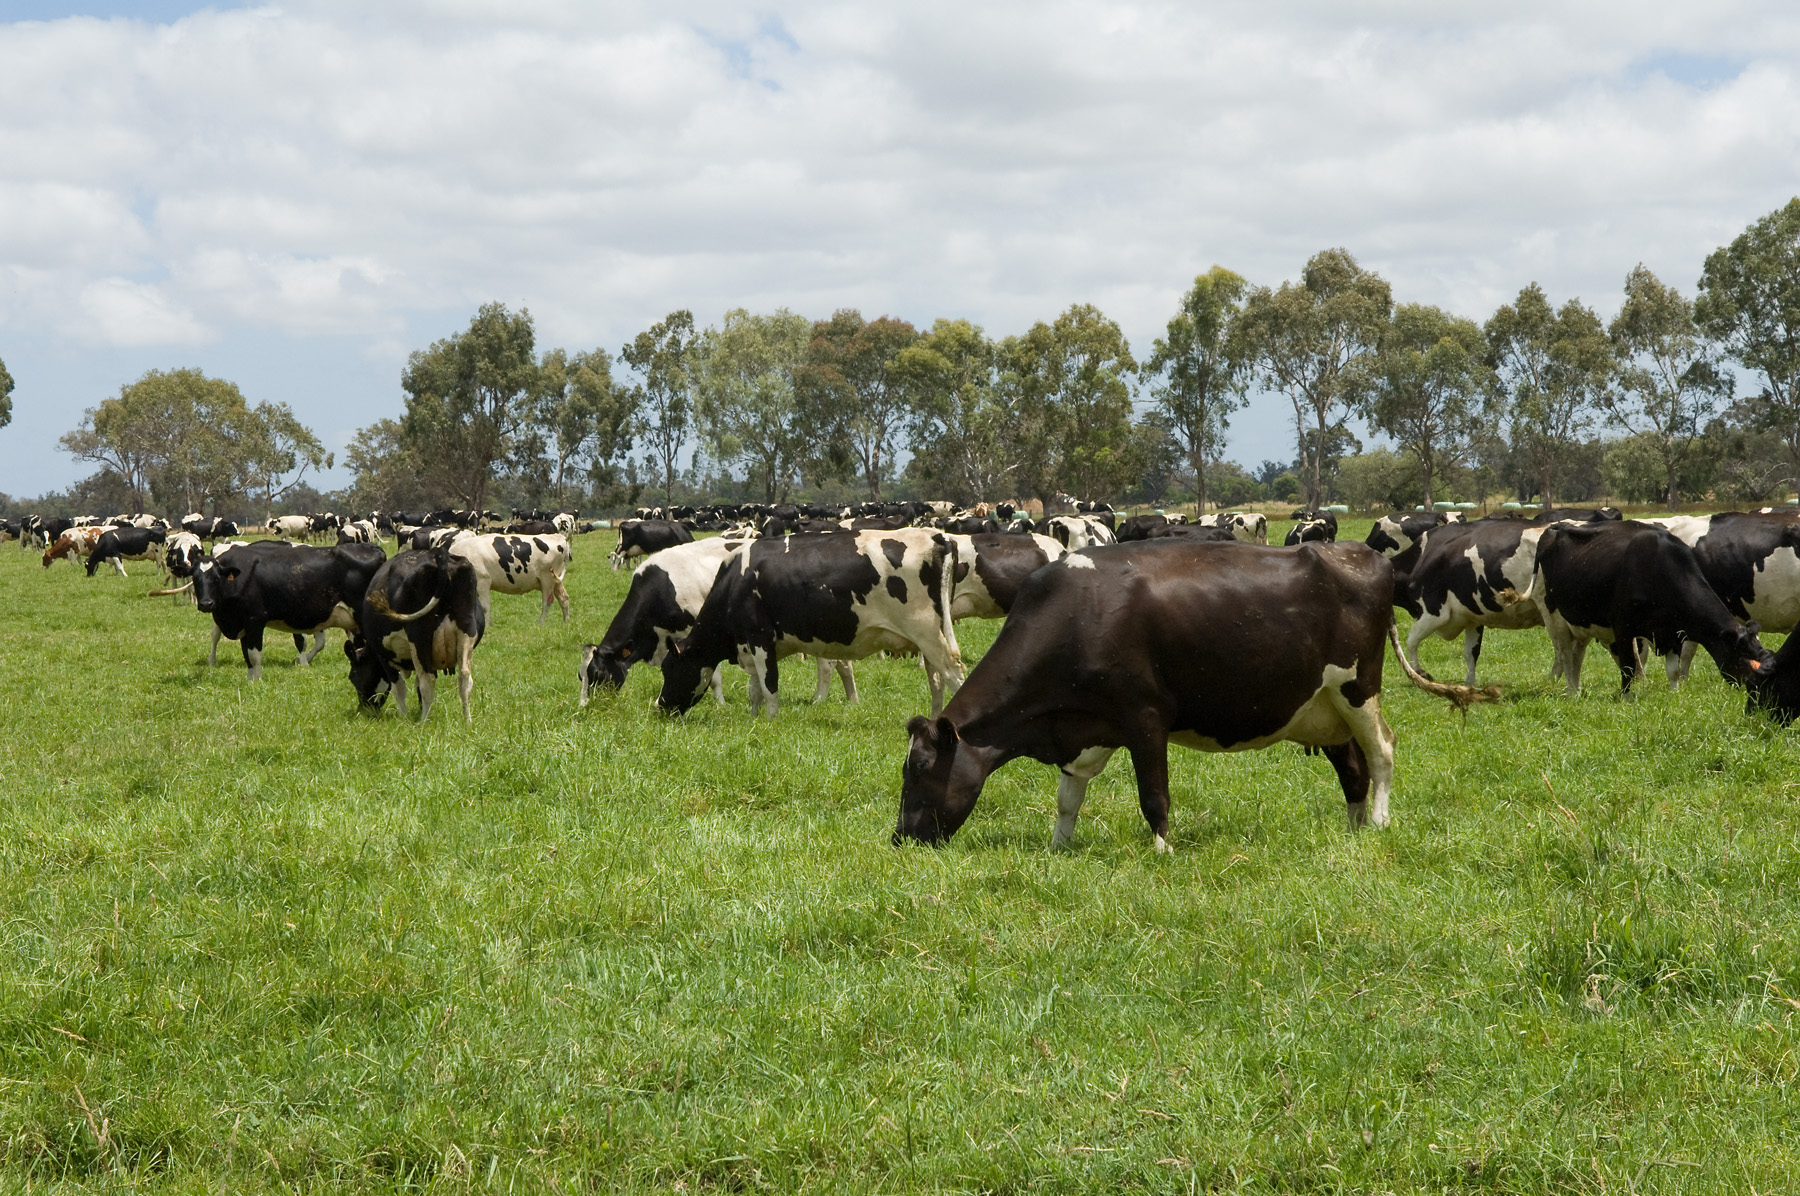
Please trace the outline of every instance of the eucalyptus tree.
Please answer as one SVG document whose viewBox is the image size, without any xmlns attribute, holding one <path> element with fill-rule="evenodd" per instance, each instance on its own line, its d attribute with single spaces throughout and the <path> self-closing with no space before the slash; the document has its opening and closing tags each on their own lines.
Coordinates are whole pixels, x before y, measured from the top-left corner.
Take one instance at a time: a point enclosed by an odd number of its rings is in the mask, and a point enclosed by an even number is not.
<svg viewBox="0 0 1800 1196">
<path fill-rule="evenodd" d="M 1309 506 L 1318 507 L 1323 497 L 1323 462 L 1329 447 L 1344 434 L 1344 424 L 1358 397 L 1357 386 L 1367 362 L 1376 354 L 1392 305 L 1389 283 L 1359 265 L 1348 251 L 1338 248 L 1321 251 L 1309 260 L 1298 283 L 1284 283 L 1278 288 L 1256 287 L 1250 292 L 1238 321 L 1244 353 L 1263 386 L 1284 393 L 1291 402 Z"/>
<path fill-rule="evenodd" d="M 908 322 L 885 316 L 867 322 L 856 309 L 840 309 L 828 319 L 814 323 L 802 383 L 808 402 L 828 425 L 836 453 L 858 471 L 872 501 L 880 501 L 882 481 L 892 469 L 898 439 L 912 415 L 913 403 L 908 384 L 911 378 L 898 364 L 901 353 L 918 339 L 917 330 Z"/>
<path fill-rule="evenodd" d="M 683 308 L 669 314 L 621 348 L 620 357 L 639 375 L 632 394 L 634 405 L 641 414 L 640 427 L 667 504 L 671 502 L 681 454 L 689 440 L 693 410 L 689 357 L 696 341 L 693 313 Z"/>
<path fill-rule="evenodd" d="M 1800 198 L 1796 198 L 1752 224 L 1730 243 L 1706 257 L 1695 307 L 1696 322 L 1702 331 L 1723 345 L 1730 357 L 1762 379 L 1762 390 L 1747 403 L 1759 426 L 1779 433 L 1795 466 L 1800 467 Z"/>
<path fill-rule="evenodd" d="M 0 428 L 10 423 L 12 416 L 12 396 L 15 386 L 15 382 L 12 376 L 8 371 L 3 360 L 0 360 Z"/>
<path fill-rule="evenodd" d="M 529 310 L 512 313 L 498 302 L 481 306 L 466 330 L 412 353 L 401 378 L 407 405 L 401 424 L 402 436 L 425 472 L 427 484 L 476 510 L 484 508 L 496 464 L 513 458 L 517 438 L 529 425 L 540 383 L 540 368 L 534 352 L 535 333 Z"/>
<path fill-rule="evenodd" d="M 1694 305 L 1673 287 L 1662 284 L 1641 262 L 1627 275 L 1623 305 L 1607 331 L 1618 359 L 1618 386 L 1605 394 L 1602 404 L 1617 423 L 1657 456 L 1667 508 L 1675 510 L 1680 501 L 1679 482 L 1683 467 L 1702 445 L 1708 421 L 1732 392 L 1732 380 L 1719 366 L 1716 346 L 1701 331 L 1694 318 Z"/>
<path fill-rule="evenodd" d="M 1155 379 L 1150 391 L 1169 434 L 1179 446 L 1193 472 L 1199 508 L 1204 511 L 1208 498 L 1206 463 L 1221 460 L 1230 414 L 1245 404 L 1246 363 L 1234 336 L 1248 282 L 1233 272 L 1217 265 L 1196 278 L 1142 370 L 1147 378 Z"/>
<path fill-rule="evenodd" d="M 1491 385 L 1491 372 L 1485 363 L 1486 345 L 1480 329 L 1472 321 L 1452 315 L 1434 306 L 1404 303 L 1395 308 L 1368 373 L 1364 402 L 1370 423 L 1389 436 L 1418 463 L 1425 505 L 1433 504 L 1436 478 L 1466 457 L 1480 422 L 1481 400 Z"/>
<path fill-rule="evenodd" d="M 913 471 L 949 495 L 965 502 L 999 498 L 1013 493 L 1024 452 L 1023 439 L 1015 433 L 1019 425 L 1021 391 L 1016 378 L 1002 373 L 1000 348 L 977 326 L 966 320 L 940 319 L 898 358 L 899 368 L 910 378 L 914 402 L 912 435 Z"/>
<path fill-rule="evenodd" d="M 815 457 L 816 429 L 798 383 L 813 335 L 813 322 L 784 308 L 765 316 L 739 308 L 727 312 L 718 328 L 707 328 L 698 338 L 691 356 L 693 381 L 700 420 L 712 457 L 742 467 L 749 483 L 770 503 L 785 502 L 795 483 Z"/>
<path fill-rule="evenodd" d="M 618 385 L 612 374 L 613 358 L 604 348 L 573 354 L 559 348 L 543 354 L 532 422 L 529 460 L 521 462 L 522 472 L 527 472 L 562 505 L 578 502 L 573 483 L 579 477 L 585 484 L 582 488 L 604 507 L 636 496 L 627 494 L 624 473 L 637 430 L 636 389 Z"/>
<path fill-rule="evenodd" d="M 1075 304 L 1048 324 L 1039 322 L 1019 338 L 1009 338 L 1000 346 L 1008 373 L 1007 384 L 1018 386 L 1023 418 L 1016 425 L 1023 460 L 1021 474 L 1031 490 L 1047 500 L 1059 490 L 1080 498 L 1110 498 L 1132 481 L 1138 463 L 1132 420 L 1133 380 L 1139 371 L 1120 326 L 1091 304 Z"/>
<path fill-rule="evenodd" d="M 1573 298 L 1556 310 L 1535 281 L 1522 290 L 1514 303 L 1500 307 L 1484 327 L 1496 380 L 1496 399 L 1504 405 L 1514 453 L 1547 507 L 1554 505 L 1559 469 L 1578 452 L 1613 378 L 1615 363 L 1612 345 L 1597 314 Z"/>
</svg>

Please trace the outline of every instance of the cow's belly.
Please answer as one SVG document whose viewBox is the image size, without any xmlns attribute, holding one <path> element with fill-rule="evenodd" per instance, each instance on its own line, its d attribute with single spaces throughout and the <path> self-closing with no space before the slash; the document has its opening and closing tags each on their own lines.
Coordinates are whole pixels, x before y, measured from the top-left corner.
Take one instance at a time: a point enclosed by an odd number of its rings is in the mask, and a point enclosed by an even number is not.
<svg viewBox="0 0 1800 1196">
<path fill-rule="evenodd" d="M 266 627 L 295 634 L 309 634 L 331 629 L 337 629 L 349 632 L 355 631 L 357 626 L 356 617 L 344 603 L 337 603 L 324 620 L 302 626 L 293 625 L 293 621 L 272 619 L 266 623 Z"/>
<path fill-rule="evenodd" d="M 911 641 L 885 628 L 865 627 L 847 644 L 821 642 L 784 637 L 777 641 L 777 658 L 800 653 L 805 653 L 830 659 L 861 660 L 880 651 L 898 655 L 916 655 L 919 648 Z"/>
<path fill-rule="evenodd" d="M 1192 730 L 1170 732 L 1169 742 L 1189 749 L 1208 752 L 1239 751 L 1262 749 L 1280 742 L 1291 741 L 1313 746 L 1328 746 L 1344 743 L 1352 737 L 1351 730 L 1340 714 L 1332 695 L 1335 685 L 1324 685 L 1278 729 L 1272 733 L 1226 745 L 1213 738 Z"/>
<path fill-rule="evenodd" d="M 1752 600 L 1745 605 L 1751 617 L 1766 631 L 1791 632 L 1800 622 L 1800 557 L 1794 549 L 1783 547 L 1765 559 L 1755 576 Z"/>
</svg>

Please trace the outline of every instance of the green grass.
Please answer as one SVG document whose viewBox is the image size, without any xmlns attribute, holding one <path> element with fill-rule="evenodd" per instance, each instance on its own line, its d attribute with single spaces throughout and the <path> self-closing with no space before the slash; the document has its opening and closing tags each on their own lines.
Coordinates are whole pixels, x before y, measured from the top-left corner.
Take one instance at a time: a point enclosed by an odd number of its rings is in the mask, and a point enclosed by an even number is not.
<svg viewBox="0 0 1800 1196">
<path fill-rule="evenodd" d="M 577 540 L 573 623 L 535 627 L 536 600 L 501 597 L 476 663 L 475 726 L 466 729 L 450 688 L 426 725 L 356 714 L 338 637 L 309 670 L 272 634 L 263 683 L 249 684 L 235 645 L 205 667 L 206 622 L 190 608 L 147 597 L 149 566 L 95 579 L 0 548 L 0 695 L 7 797 L 0 814 L 0 1186 L 188 1191 L 714 1191 L 1781 1192 L 1799 1171 L 1800 789 L 1794 735 L 1755 720 L 1702 658 L 1687 689 L 1617 701 L 1605 656 L 1590 660 L 1587 696 L 1562 698 L 1542 631 L 1490 634 L 1482 670 L 1508 697 L 1463 719 L 1388 670 L 1387 715 L 1399 739 L 1392 828 L 1349 837 L 1330 766 L 1289 746 L 1231 757 L 1173 753 L 1173 859 L 1153 855 L 1124 754 L 1092 787 L 1072 852 L 1052 853 L 1053 774 L 1027 761 L 997 773 L 965 830 L 944 850 L 890 848 L 906 719 L 928 702 L 916 663 L 859 664 L 864 703 L 810 705 L 811 668 L 790 664 L 780 720 L 752 722 L 735 671 L 728 705 L 672 722 L 647 709 L 659 678 L 639 669 L 622 695 L 576 709 L 577 645 L 600 636 L 626 586 L 598 534 Z M 1459 647 L 1433 640 L 1426 666 L 1459 676 Z M 998 628 L 965 622 L 958 631 L 972 663 Z"/>
</svg>

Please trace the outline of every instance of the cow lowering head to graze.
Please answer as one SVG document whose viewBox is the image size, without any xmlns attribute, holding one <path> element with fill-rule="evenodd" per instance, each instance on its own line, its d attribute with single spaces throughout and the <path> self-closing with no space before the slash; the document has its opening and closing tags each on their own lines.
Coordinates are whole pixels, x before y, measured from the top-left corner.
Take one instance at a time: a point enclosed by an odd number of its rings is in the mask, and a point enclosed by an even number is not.
<svg viewBox="0 0 1800 1196">
<path fill-rule="evenodd" d="M 354 520 L 342 524 L 337 530 L 337 542 L 341 544 L 350 543 L 376 544 L 380 542 L 380 533 L 373 521 L 363 520 Z"/>
<path fill-rule="evenodd" d="M 609 559 L 615 572 L 626 562 L 636 557 L 649 556 L 675 545 L 690 543 L 694 540 L 691 532 L 677 521 L 660 519 L 626 520 L 618 526 L 619 540 Z"/>
<path fill-rule="evenodd" d="M 571 559 L 571 551 L 567 538 L 559 534 L 545 534 L 532 536 L 469 532 L 455 537 L 449 544 L 450 551 L 470 561 L 477 571 L 479 597 L 485 609 L 491 609 L 491 593 L 517 594 L 540 593 L 542 600 L 539 623 L 543 623 L 553 602 L 559 605 L 565 622 L 571 617 L 569 596 L 564 584 L 564 576 Z"/>
<path fill-rule="evenodd" d="M 1628 693 L 1641 668 L 1637 640 L 1648 640 L 1659 653 L 1678 652 L 1682 643 L 1691 640 L 1707 651 L 1728 680 L 1756 689 L 1774 681 L 1776 657 L 1759 642 L 1756 625 L 1739 623 L 1708 584 L 1693 551 L 1664 528 L 1633 521 L 1602 521 L 1543 528 L 1536 552 L 1532 596 L 1552 641 L 1569 696 L 1579 693 L 1582 662 L 1590 641 L 1607 644 L 1620 670 L 1622 692 Z"/>
<path fill-rule="evenodd" d="M 109 562 L 121 576 L 128 576 L 123 564 L 123 560 L 159 560 L 162 555 L 166 534 L 161 528 L 115 527 L 104 531 L 94 545 L 86 561 L 86 574 L 92 578 L 101 562 Z"/>
<path fill-rule="evenodd" d="M 1391 561 L 1415 549 L 1428 530 L 1449 523 L 1445 513 L 1420 512 L 1416 513 L 1400 513 L 1384 516 L 1377 520 L 1365 541 L 1367 545 Z"/>
<path fill-rule="evenodd" d="M 411 673 L 417 689 L 421 723 L 429 716 L 438 673 L 455 672 L 466 723 L 471 721 L 472 653 L 485 632 L 486 616 L 474 564 L 442 546 L 433 549 L 405 551 L 384 563 L 369 582 L 362 604 L 358 631 L 345 645 L 352 684 L 364 709 L 378 710 L 391 691 L 402 716 L 406 713 L 405 674 Z"/>
<path fill-rule="evenodd" d="M 899 821 L 892 839 L 942 843 L 968 819 L 987 777 L 1009 760 L 1025 756 L 1060 769 L 1055 844 L 1068 845 L 1089 782 L 1120 747 L 1132 755 L 1141 810 L 1161 852 L 1169 850 L 1168 743 L 1209 751 L 1245 751 L 1288 740 L 1320 748 L 1338 774 L 1351 827 L 1387 823 L 1394 740 L 1380 712 L 1380 690 L 1385 651 L 1394 646 L 1390 566 L 1362 544 L 1308 545 L 1295 552 L 1169 537 L 1145 543 L 1092 548 L 1039 571 L 1026 583 L 993 646 L 940 717 L 911 719 Z M 1410 680 L 1463 706 L 1492 696 L 1430 682 L 1401 662 Z"/>
<path fill-rule="evenodd" d="M 956 565 L 956 544 L 944 534 L 924 529 L 907 528 L 846 534 L 799 534 L 780 540 L 750 540 L 724 561 L 689 637 L 672 648 L 662 662 L 664 682 L 657 706 L 681 714 L 698 702 L 724 661 L 735 659 L 748 673 L 752 712 L 778 713 L 778 660 L 799 651 L 833 660 L 857 660 L 879 651 L 921 654 L 925 662 L 935 710 L 941 708 L 943 691 L 961 683 L 961 661 L 950 613 L 951 581 L 947 574 Z"/>
<path fill-rule="evenodd" d="M 1335 543 L 1338 532 L 1338 526 L 1335 514 L 1327 510 L 1302 512 L 1284 540 L 1285 546 L 1293 546 L 1303 543 Z"/>
<path fill-rule="evenodd" d="M 90 553 L 108 527 L 82 527 L 64 529 L 43 553 L 42 564 L 47 569 L 55 559 L 65 559 L 76 562 Z"/>
<path fill-rule="evenodd" d="M 1762 632 L 1790 633 L 1800 624 L 1800 523 L 1792 510 L 1778 514 L 1728 512 L 1718 514 L 1644 519 L 1640 521 L 1662 527 L 1692 549 L 1706 581 L 1736 619 L 1758 625 Z M 1665 654 L 1665 670 L 1672 685 L 1686 678 L 1697 643 L 1688 639 L 1677 652 Z"/>
<path fill-rule="evenodd" d="M 221 551 L 194 571 L 194 594 L 200 611 L 213 616 L 214 628 L 209 662 L 215 664 L 220 636 L 239 641 L 251 680 L 260 679 L 265 628 L 292 633 L 302 665 L 310 663 L 323 648 L 328 628 L 354 632 L 365 589 L 387 557 L 379 545 L 350 545 L 319 547 L 264 541 Z M 316 637 L 310 650 L 305 649 L 304 634 Z"/>
</svg>

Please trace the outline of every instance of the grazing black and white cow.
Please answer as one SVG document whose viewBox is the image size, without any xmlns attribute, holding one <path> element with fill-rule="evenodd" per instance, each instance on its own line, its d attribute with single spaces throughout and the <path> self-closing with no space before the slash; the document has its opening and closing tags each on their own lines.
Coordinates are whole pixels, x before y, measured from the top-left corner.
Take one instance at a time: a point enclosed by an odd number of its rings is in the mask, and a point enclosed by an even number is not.
<svg viewBox="0 0 1800 1196">
<path fill-rule="evenodd" d="M 1394 739 L 1379 710 L 1386 647 L 1400 651 L 1392 620 L 1391 567 L 1362 544 L 1305 546 L 1295 553 L 1236 543 L 1207 543 L 1169 537 L 1071 554 L 1028 580 L 995 643 L 939 718 L 912 718 L 896 841 L 943 842 L 967 820 L 989 775 L 1009 760 L 1027 756 L 1060 769 L 1055 844 L 1068 844 L 1089 783 L 1120 747 L 1132 753 L 1141 810 L 1161 852 L 1169 851 L 1168 743 L 1209 751 L 1247 750 L 1289 740 L 1320 748 L 1337 772 L 1351 828 L 1387 823 Z M 1428 681 L 1401 661 L 1413 683 L 1462 705 L 1491 696 Z"/>
<path fill-rule="evenodd" d="M 162 554 L 167 535 L 161 528 L 115 527 L 104 531 L 89 554 L 86 563 L 86 574 L 92 578 L 101 562 L 110 562 L 121 576 L 128 576 L 123 564 L 123 560 L 158 560 Z"/>
<path fill-rule="evenodd" d="M 1634 520 L 1551 525 L 1542 532 L 1537 549 L 1532 597 L 1553 642 L 1569 696 L 1579 693 L 1582 663 L 1589 642 L 1606 643 L 1621 671 L 1622 691 L 1628 693 L 1641 668 L 1637 640 L 1646 639 L 1661 653 L 1678 652 L 1683 642 L 1691 640 L 1707 650 L 1728 680 L 1758 688 L 1774 677 L 1774 656 L 1759 642 L 1756 625 L 1739 623 L 1707 582 L 1693 550 L 1663 528 Z"/>
<path fill-rule="evenodd" d="M 331 512 L 310 514 L 310 535 L 317 537 L 328 537 L 342 528 L 345 520 L 340 516 Z"/>
<path fill-rule="evenodd" d="M 70 517 L 56 516 L 46 518 L 32 513 L 23 519 L 24 532 L 21 537 L 21 550 L 29 545 L 47 549 L 56 543 L 63 533 L 80 525 Z"/>
<path fill-rule="evenodd" d="M 465 722 L 471 722 L 472 653 L 485 632 L 486 616 L 475 565 L 443 546 L 431 549 L 405 551 L 386 561 L 369 581 L 361 605 L 358 630 L 345 645 L 352 683 L 362 706 L 378 710 L 392 691 L 402 717 L 406 712 L 404 673 L 412 673 L 417 691 L 421 723 L 429 716 L 439 672 L 456 672 Z"/>
<path fill-rule="evenodd" d="M 560 606 L 565 623 L 570 618 L 570 599 L 564 584 L 564 576 L 571 559 L 571 550 L 567 538 L 559 534 L 520 536 L 497 533 L 463 532 L 448 542 L 450 551 L 470 561 L 477 570 L 479 595 L 485 610 L 490 608 L 492 591 L 509 594 L 541 593 L 542 601 L 539 623 L 543 624 L 553 601 Z"/>
<path fill-rule="evenodd" d="M 631 666 L 643 664 L 660 667 L 672 642 L 684 638 L 692 629 L 724 561 L 744 543 L 720 537 L 697 541 L 663 550 L 635 568 L 627 595 L 599 644 L 583 645 L 580 664 L 581 706 L 587 705 L 591 688 L 621 689 Z M 857 701 L 853 667 L 849 661 L 829 661 L 819 657 L 815 703 L 827 698 L 833 671 L 842 681 L 846 702 Z M 723 669 L 713 670 L 711 687 L 718 703 L 724 705 Z"/>
<path fill-rule="evenodd" d="M 381 538 L 379 530 L 373 522 L 368 520 L 354 520 L 343 523 L 337 530 L 337 543 L 353 543 L 378 544 Z"/>
<path fill-rule="evenodd" d="M 1051 516 L 1040 525 L 1039 534 L 1049 536 L 1071 552 L 1095 545 L 1112 544 L 1116 542 L 1115 534 L 1108 524 L 1092 516 Z"/>
<path fill-rule="evenodd" d="M 1302 512 L 1296 519 L 1295 526 L 1291 528 L 1284 541 L 1284 546 L 1293 546 L 1303 543 L 1329 543 L 1337 541 L 1338 526 L 1335 514 L 1329 510 Z"/>
<path fill-rule="evenodd" d="M 1417 555 L 1415 550 L 1428 531 L 1451 522 L 1443 512 L 1421 512 L 1386 515 L 1377 520 L 1364 542 L 1392 562 L 1411 552 L 1408 568 Z"/>
<path fill-rule="evenodd" d="M 664 681 L 657 703 L 663 710 L 683 714 L 699 701 L 716 669 L 733 658 L 747 671 L 753 712 L 778 713 L 778 660 L 799 651 L 834 660 L 857 660 L 879 651 L 917 653 L 923 657 L 936 711 L 941 708 L 944 690 L 960 684 L 962 668 L 950 610 L 957 545 L 941 532 L 910 528 L 849 534 L 797 535 L 778 540 L 749 541 L 724 562 L 688 639 L 673 646 L 662 662 Z"/>
<path fill-rule="evenodd" d="M 1026 537 L 993 532 L 969 536 L 951 534 L 958 547 L 951 606 L 953 621 L 971 617 L 986 619 L 1004 618 L 1011 608 L 1021 587 L 1033 573 L 1066 555 L 1067 550 L 1053 538 L 1036 534 Z"/>
<path fill-rule="evenodd" d="M 191 579 L 196 568 L 209 557 L 199 535 L 186 530 L 172 534 L 168 538 L 164 555 L 165 570 L 171 578 L 190 581 L 184 590 L 191 590 Z"/>
<path fill-rule="evenodd" d="M 265 628 L 293 633 L 301 664 L 309 664 L 323 647 L 327 630 L 334 627 L 354 633 L 364 594 L 372 577 L 387 559 L 379 545 L 350 545 L 319 547 L 264 541 L 222 551 L 194 571 L 194 592 L 199 611 L 213 615 L 214 629 L 209 663 L 215 664 L 219 637 L 239 641 L 251 680 L 260 679 Z M 315 636 L 311 650 L 305 650 L 304 634 Z"/>
<path fill-rule="evenodd" d="M 619 540 L 609 559 L 615 572 L 627 561 L 638 556 L 649 556 L 672 546 L 693 542 L 693 536 L 689 530 L 676 521 L 660 519 L 626 520 L 619 525 Z"/>
<path fill-rule="evenodd" d="M 1267 544 L 1267 517 L 1259 513 L 1244 513 L 1223 512 L 1210 515 L 1201 515 L 1193 522 L 1199 526 L 1225 528 L 1231 531 L 1233 538 L 1246 543 Z"/>
</svg>

